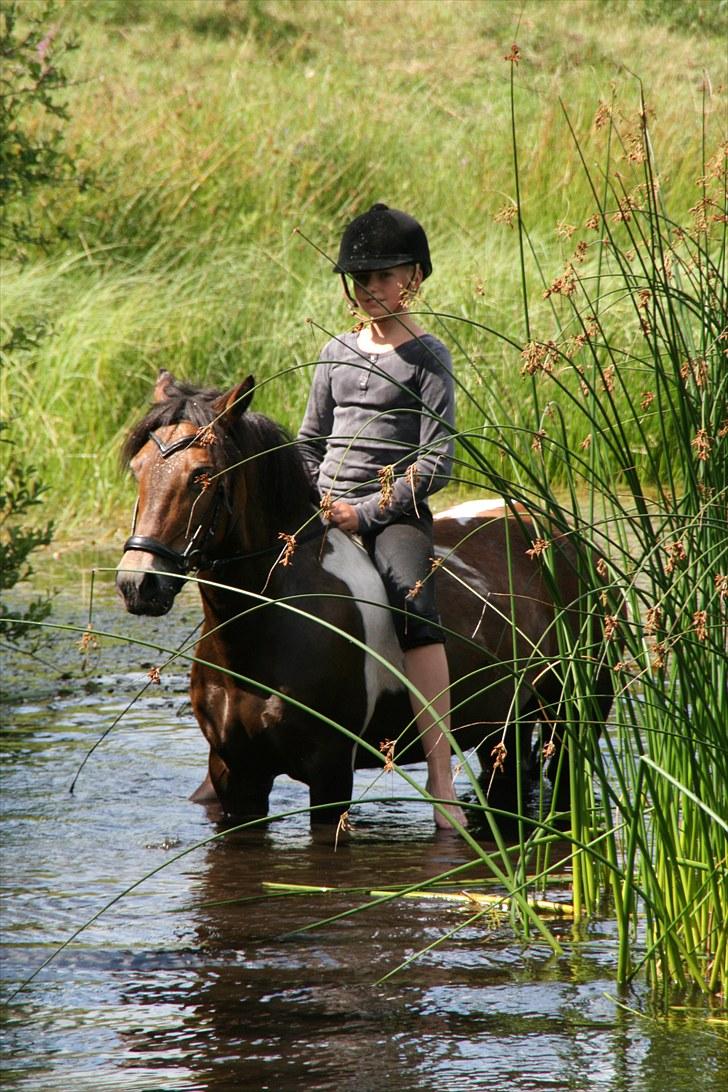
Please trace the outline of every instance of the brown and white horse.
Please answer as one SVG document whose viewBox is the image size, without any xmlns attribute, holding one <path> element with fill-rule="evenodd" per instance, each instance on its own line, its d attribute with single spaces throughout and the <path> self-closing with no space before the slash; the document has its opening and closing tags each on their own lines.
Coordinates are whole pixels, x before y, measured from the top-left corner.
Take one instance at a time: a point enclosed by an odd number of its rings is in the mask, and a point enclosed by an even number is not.
<svg viewBox="0 0 728 1092">
<path fill-rule="evenodd" d="M 313 820 L 337 820 L 351 798 L 353 767 L 380 765 L 382 741 L 396 739 L 395 762 L 406 763 L 424 759 L 401 672 L 402 659 L 382 584 L 367 555 L 353 539 L 324 523 L 294 443 L 275 422 L 249 410 L 253 378 L 223 393 L 188 387 L 162 372 L 149 413 L 132 429 L 123 450 L 139 485 L 135 524 L 118 568 L 117 587 L 128 611 L 143 615 L 165 614 L 189 573 L 196 572 L 205 620 L 191 672 L 191 698 L 195 714 L 210 747 L 209 777 L 226 814 L 236 817 L 266 814 L 273 779 L 283 772 L 309 786 Z M 553 535 L 549 570 L 533 544 L 535 530 L 526 513 L 465 504 L 435 518 L 436 563 L 433 570 L 450 668 L 453 737 L 462 750 L 476 747 L 491 806 L 516 811 L 519 779 L 528 766 L 535 721 L 558 723 L 563 695 L 557 652 L 556 600 L 572 634 L 589 633 L 587 601 L 595 601 L 580 575 L 580 559 L 567 536 Z M 603 720 L 611 699 L 607 673 L 599 669 L 598 648 L 584 647 L 585 662 L 593 663 L 593 720 Z"/>
</svg>

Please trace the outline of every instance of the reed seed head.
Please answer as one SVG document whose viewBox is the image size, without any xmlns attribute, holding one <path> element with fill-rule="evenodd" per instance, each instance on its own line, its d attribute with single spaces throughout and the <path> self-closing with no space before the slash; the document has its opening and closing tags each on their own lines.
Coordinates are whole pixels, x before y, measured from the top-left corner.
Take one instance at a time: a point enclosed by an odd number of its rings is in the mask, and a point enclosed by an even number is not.
<svg viewBox="0 0 728 1092">
<path fill-rule="evenodd" d="M 518 211 L 518 206 L 514 204 L 506 204 L 500 208 L 493 218 L 495 223 L 500 223 L 512 228 Z"/>
<path fill-rule="evenodd" d="M 544 291 L 543 298 L 546 299 L 555 294 L 562 295 L 568 298 L 575 293 L 577 285 L 576 274 L 573 266 L 571 262 L 567 262 L 564 272 L 562 275 L 554 279 L 549 288 Z"/>
<path fill-rule="evenodd" d="M 409 589 L 406 595 L 405 599 L 415 599 L 420 593 L 425 583 L 421 580 L 417 580 L 412 588 Z"/>
<path fill-rule="evenodd" d="M 666 564 L 666 571 L 669 575 L 676 569 L 678 565 L 687 559 L 687 552 L 682 541 L 677 540 L 666 545 L 665 550 L 668 556 Z"/>
<path fill-rule="evenodd" d="M 386 739 L 380 742 L 379 749 L 384 756 L 384 761 L 383 772 L 390 772 L 394 770 L 394 757 L 396 742 L 395 740 Z"/>
<path fill-rule="evenodd" d="M 697 639 L 702 642 L 706 642 L 708 635 L 707 611 L 703 609 L 694 612 L 692 618 L 692 628 L 694 629 Z"/>
<path fill-rule="evenodd" d="M 334 849 L 337 850 L 339 837 L 343 833 L 351 832 L 352 828 L 349 811 L 347 810 L 340 815 L 335 834 L 334 841 Z"/>
<path fill-rule="evenodd" d="M 504 772 L 505 764 L 508 752 L 506 747 L 502 740 L 495 745 L 491 751 L 491 758 L 493 761 L 492 769 L 494 774 L 500 773 Z"/>
<path fill-rule="evenodd" d="M 554 361 L 557 350 L 556 342 L 552 340 L 545 343 L 530 341 L 520 353 L 524 363 L 521 369 L 521 375 L 533 375 L 540 371 L 550 375 L 554 369 Z"/>
<path fill-rule="evenodd" d="M 379 469 L 377 473 L 380 486 L 380 498 L 378 504 L 379 510 L 385 510 L 392 502 L 394 486 L 394 466 L 390 464 Z"/>
<path fill-rule="evenodd" d="M 709 374 L 708 361 L 703 357 L 690 358 L 682 363 L 680 367 L 680 375 L 686 387 L 692 379 L 698 388 L 702 389 L 706 385 Z"/>
<path fill-rule="evenodd" d="M 546 430 L 539 430 L 534 433 L 531 445 L 532 450 L 540 454 L 543 449 L 543 441 L 547 436 Z"/>
<path fill-rule="evenodd" d="M 614 389 L 615 384 L 614 380 L 615 370 L 615 365 L 611 364 L 604 369 L 603 374 L 602 389 L 607 393 L 611 393 Z"/>
<path fill-rule="evenodd" d="M 659 606 L 655 605 L 647 609 L 644 631 L 648 635 L 653 635 L 657 633 L 661 627 L 663 616 L 663 611 Z"/>
<path fill-rule="evenodd" d="M 712 437 L 708 434 L 706 428 L 700 428 L 691 442 L 691 444 L 699 461 L 707 462 L 711 454 L 713 443 Z"/>
<path fill-rule="evenodd" d="M 194 446 L 206 448 L 212 446 L 217 443 L 217 438 L 212 423 L 209 423 L 199 429 L 195 435 L 193 442 Z"/>
<path fill-rule="evenodd" d="M 612 116 L 612 108 L 605 102 L 600 100 L 593 121 L 593 128 L 598 131 L 608 124 Z"/>
<path fill-rule="evenodd" d="M 652 647 L 652 654 L 651 667 L 653 671 L 660 671 L 665 669 L 667 662 L 667 647 L 665 642 L 655 642 Z"/>
<path fill-rule="evenodd" d="M 588 248 L 588 244 L 585 240 L 581 240 L 577 245 L 571 260 L 577 264 L 581 264 L 585 261 Z"/>
<path fill-rule="evenodd" d="M 420 474 L 416 464 L 414 463 L 408 466 L 404 475 L 406 481 L 409 485 L 413 492 L 416 491 L 420 478 Z"/>
<path fill-rule="evenodd" d="M 728 140 L 718 148 L 713 156 L 709 158 L 705 166 L 705 174 L 696 179 L 696 186 L 703 188 L 714 181 L 724 184 L 728 170 Z"/>
<path fill-rule="evenodd" d="M 93 625 L 89 622 L 78 643 L 79 651 L 84 655 L 88 655 L 90 652 L 95 651 L 99 648 L 99 644 L 97 636 L 93 631 Z"/>
<path fill-rule="evenodd" d="M 289 566 L 292 562 L 297 545 L 296 535 L 292 534 L 288 534 L 284 532 L 279 532 L 278 539 L 284 542 L 285 546 L 280 557 L 279 564 L 285 567 Z"/>
<path fill-rule="evenodd" d="M 539 538 L 533 542 L 532 548 L 526 550 L 526 555 L 534 559 L 539 557 L 549 549 L 551 544 L 547 539 Z"/>
</svg>

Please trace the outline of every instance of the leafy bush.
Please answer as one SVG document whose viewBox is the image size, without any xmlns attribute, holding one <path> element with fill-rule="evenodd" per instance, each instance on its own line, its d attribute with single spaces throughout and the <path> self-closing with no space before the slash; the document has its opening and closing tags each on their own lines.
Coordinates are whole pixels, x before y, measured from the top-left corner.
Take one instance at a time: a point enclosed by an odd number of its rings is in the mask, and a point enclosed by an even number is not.
<svg viewBox="0 0 728 1092">
<path fill-rule="evenodd" d="M 61 62 L 76 47 L 73 41 L 60 38 L 54 20 L 55 4 L 20 4 L 12 0 L 0 12 L 0 54 L 3 64 L 0 76 L 0 199 L 3 209 L 0 237 L 4 256 L 22 264 L 32 250 L 47 247 L 64 231 L 51 217 L 53 188 L 79 182 L 73 161 L 65 148 L 63 126 L 69 115 L 60 96 L 69 84 Z M 31 576 L 30 554 L 52 540 L 53 522 L 27 526 L 27 514 L 41 504 L 46 487 L 38 477 L 34 466 L 18 453 L 12 441 L 0 435 L 0 442 L 10 449 L 0 488 L 0 592 L 4 593 Z M 2 367 L 35 355 L 46 329 L 42 321 L 37 319 L 2 324 Z M 14 643 L 28 632 L 28 623 L 40 621 L 50 613 L 51 605 L 48 595 L 39 595 L 22 610 L 11 610 L 0 600 L 0 636 Z M 0 420 L 0 433 L 8 429 L 8 422 Z"/>
<path fill-rule="evenodd" d="M 0 487 L 0 594 L 5 593 L 18 583 L 29 579 L 33 571 L 28 559 L 35 550 L 51 541 L 54 527 L 51 521 L 36 527 L 25 526 L 24 517 L 41 502 L 45 487 L 36 477 L 35 468 L 27 464 L 15 453 L 13 442 L 1 435 L 8 428 L 7 423 L 0 421 L 0 443 L 12 447 Z M 10 610 L 0 598 L 0 637 L 15 643 L 27 633 L 29 622 L 41 621 L 50 614 L 51 602 L 47 595 L 36 596 L 23 610 Z"/>
<path fill-rule="evenodd" d="M 0 96 L 3 108 L 0 114 L 0 200 L 3 206 L 2 228 L 0 234 L 4 251 L 12 258 L 26 258 L 28 247 L 46 246 L 64 230 L 51 220 L 52 191 L 59 186 L 86 180 L 78 178 L 74 162 L 65 149 L 63 126 L 69 116 L 61 97 L 69 82 L 61 63 L 77 47 L 74 40 L 60 38 L 53 20 L 55 5 L 49 0 L 41 6 L 25 4 L 21 6 L 14 0 L 0 10 L 0 55 L 3 63 L 0 78 Z"/>
</svg>

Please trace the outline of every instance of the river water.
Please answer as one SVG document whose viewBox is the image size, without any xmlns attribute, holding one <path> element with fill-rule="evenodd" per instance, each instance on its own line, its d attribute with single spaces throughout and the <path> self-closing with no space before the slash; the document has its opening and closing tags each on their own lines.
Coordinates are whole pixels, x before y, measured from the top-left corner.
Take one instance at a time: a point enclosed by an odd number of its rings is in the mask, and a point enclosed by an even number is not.
<svg viewBox="0 0 728 1092">
<path fill-rule="evenodd" d="M 104 638 L 81 654 L 78 632 L 57 630 L 39 650 L 44 662 L 5 653 L 2 743 L 2 981 L 4 998 L 3 1087 L 27 1090 L 323 1090 L 334 1092 L 460 1092 L 724 1092 L 728 1085 L 728 1024 L 696 999 L 662 1019 L 654 1018 L 646 986 L 617 997 L 614 927 L 599 921 L 578 937 L 559 927 L 566 954 L 557 959 L 543 943 L 520 944 L 502 919 L 433 899 L 399 900 L 314 928 L 306 927 L 371 900 L 369 892 L 389 884 L 416 883 L 471 857 L 453 835 L 437 834 L 415 790 L 365 771 L 356 776 L 355 796 L 398 797 L 352 809 L 353 831 L 334 848 L 331 836 L 310 834 L 304 786 L 279 778 L 271 810 L 290 813 L 263 829 L 223 835 L 215 814 L 187 800 L 204 773 L 207 752 L 188 705 L 186 673 L 180 664 L 164 670 L 159 684 L 150 683 L 149 669 L 162 661 L 149 647 Z M 199 618 L 194 591 L 188 589 L 167 619 L 133 620 L 116 604 L 108 573 L 94 581 L 94 627 L 175 648 Z M 82 628 L 87 624 L 91 565 L 113 565 L 114 555 L 78 553 L 44 567 L 47 581 L 61 585 L 52 620 Z M 283 893 L 266 885 L 275 883 L 335 888 L 329 893 Z M 108 736 L 84 765 L 72 794 L 68 791 L 86 753 L 111 725 Z M 86 924 L 73 943 L 58 949 Z"/>
</svg>

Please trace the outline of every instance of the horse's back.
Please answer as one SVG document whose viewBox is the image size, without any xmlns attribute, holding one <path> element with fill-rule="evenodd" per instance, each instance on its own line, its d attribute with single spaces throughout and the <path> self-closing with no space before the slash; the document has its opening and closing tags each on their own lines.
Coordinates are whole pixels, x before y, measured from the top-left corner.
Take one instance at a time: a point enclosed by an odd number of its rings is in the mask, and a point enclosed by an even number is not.
<svg viewBox="0 0 728 1092">
<path fill-rule="evenodd" d="M 467 502 L 437 514 L 434 523 L 434 540 L 438 569 L 438 593 L 441 613 L 454 621 L 454 630 L 473 633 L 473 625 L 488 607 L 495 626 L 480 627 L 479 642 L 496 653 L 500 641 L 491 635 L 502 630 L 504 619 L 501 615 L 510 616 L 514 592 L 519 600 L 516 606 L 524 623 L 528 614 L 536 614 L 539 625 L 543 619 L 543 609 L 551 607 L 550 599 L 545 603 L 540 567 L 528 552 L 532 548 L 534 529 L 530 518 L 523 510 L 509 511 L 500 500 Z"/>
</svg>

